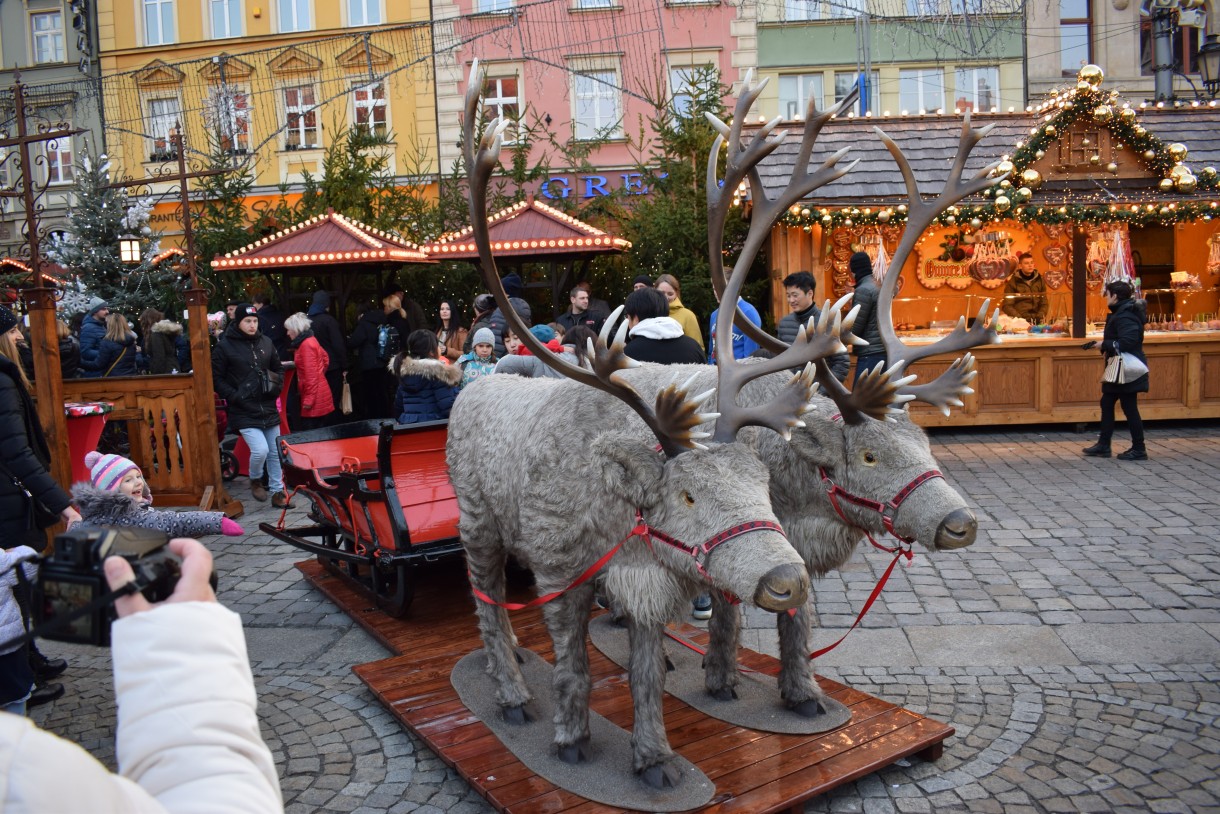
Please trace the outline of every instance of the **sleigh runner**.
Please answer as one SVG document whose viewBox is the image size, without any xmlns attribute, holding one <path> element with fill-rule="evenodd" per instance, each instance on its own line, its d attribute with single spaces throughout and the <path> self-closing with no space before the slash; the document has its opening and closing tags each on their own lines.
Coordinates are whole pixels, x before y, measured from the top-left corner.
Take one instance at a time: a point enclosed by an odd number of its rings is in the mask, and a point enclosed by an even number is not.
<svg viewBox="0 0 1220 814">
<path fill-rule="evenodd" d="M 445 421 L 406 425 L 374 420 L 357 422 L 283 436 L 278 440 L 285 484 L 294 499 L 308 499 L 310 525 L 288 528 L 283 521 L 259 524 L 263 532 L 316 556 L 323 567 L 364 589 L 388 615 L 402 617 L 414 599 L 416 571 L 423 564 L 462 555 L 457 526 L 458 511 L 445 457 L 447 426 Z"/>
</svg>

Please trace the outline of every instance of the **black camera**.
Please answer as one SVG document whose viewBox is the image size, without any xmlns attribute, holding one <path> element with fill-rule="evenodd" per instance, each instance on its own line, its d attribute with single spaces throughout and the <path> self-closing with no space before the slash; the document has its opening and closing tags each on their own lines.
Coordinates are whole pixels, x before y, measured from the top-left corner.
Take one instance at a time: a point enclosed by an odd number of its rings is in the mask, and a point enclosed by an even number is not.
<svg viewBox="0 0 1220 814">
<path fill-rule="evenodd" d="M 111 591 L 103 570 L 103 561 L 110 556 L 120 556 L 129 561 L 135 575 L 135 583 L 150 602 L 163 601 L 171 595 L 180 577 L 180 558 L 166 548 L 169 538 L 165 532 L 146 528 L 79 525 L 55 537 L 52 551 L 42 560 L 37 581 L 33 587 L 33 616 L 36 624 L 52 623 L 90 605 Z M 112 601 L 88 613 L 52 627 L 44 634 L 45 638 L 67 642 L 110 646 L 110 623 L 117 617 Z"/>
</svg>

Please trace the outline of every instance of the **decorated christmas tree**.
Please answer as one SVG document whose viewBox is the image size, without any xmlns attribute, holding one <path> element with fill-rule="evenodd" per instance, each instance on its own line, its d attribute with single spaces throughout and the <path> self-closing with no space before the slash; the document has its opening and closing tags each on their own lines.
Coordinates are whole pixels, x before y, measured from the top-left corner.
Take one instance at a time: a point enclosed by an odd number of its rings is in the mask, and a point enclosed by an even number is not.
<svg viewBox="0 0 1220 814">
<path fill-rule="evenodd" d="M 150 229 L 149 218 L 153 204 L 152 196 L 130 197 L 124 188 L 110 187 L 110 162 L 104 154 L 96 161 L 83 149 L 76 175 L 75 201 L 69 212 L 69 225 L 65 233 L 53 237 L 46 251 L 47 258 L 69 270 L 80 282 L 74 294 L 84 294 L 84 299 L 95 296 L 105 299 L 113 309 L 132 317 L 150 305 L 168 313 L 176 310 L 181 297 L 178 275 L 171 262 L 178 257 L 171 255 L 168 262 L 160 257 L 160 235 Z M 139 264 L 125 264 L 121 261 L 119 242 L 125 235 L 139 238 L 144 250 Z M 83 297 L 73 296 L 73 303 Z"/>
</svg>

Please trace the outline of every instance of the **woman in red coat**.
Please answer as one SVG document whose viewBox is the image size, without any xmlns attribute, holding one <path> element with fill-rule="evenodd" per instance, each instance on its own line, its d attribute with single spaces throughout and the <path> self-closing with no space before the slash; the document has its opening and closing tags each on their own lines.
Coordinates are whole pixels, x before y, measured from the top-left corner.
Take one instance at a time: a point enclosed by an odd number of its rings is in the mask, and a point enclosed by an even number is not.
<svg viewBox="0 0 1220 814">
<path fill-rule="evenodd" d="M 295 380 L 300 399 L 300 430 L 308 430 L 328 426 L 337 414 L 332 394 L 326 378 L 329 357 L 312 332 L 310 319 L 304 314 L 299 312 L 286 319 L 284 325 L 294 352 Z"/>
</svg>

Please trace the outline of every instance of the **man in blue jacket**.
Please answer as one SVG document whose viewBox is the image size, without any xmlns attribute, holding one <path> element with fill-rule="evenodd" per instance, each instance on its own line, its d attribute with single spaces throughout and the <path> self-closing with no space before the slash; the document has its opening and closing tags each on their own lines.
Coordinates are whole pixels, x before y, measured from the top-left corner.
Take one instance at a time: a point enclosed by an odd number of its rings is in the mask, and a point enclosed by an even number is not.
<svg viewBox="0 0 1220 814">
<path fill-rule="evenodd" d="M 80 345 L 80 366 L 83 377 L 99 377 L 102 373 L 98 363 L 100 344 L 106 333 L 106 320 L 110 312 L 108 304 L 100 298 L 96 297 L 89 300 L 89 309 L 82 321 L 79 335 Z"/>
</svg>

